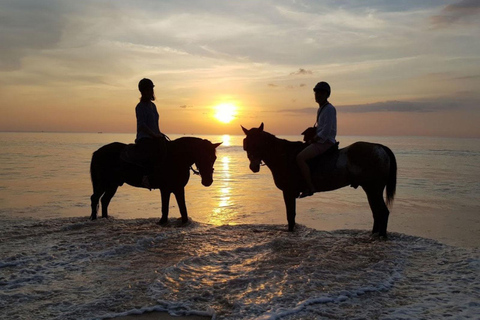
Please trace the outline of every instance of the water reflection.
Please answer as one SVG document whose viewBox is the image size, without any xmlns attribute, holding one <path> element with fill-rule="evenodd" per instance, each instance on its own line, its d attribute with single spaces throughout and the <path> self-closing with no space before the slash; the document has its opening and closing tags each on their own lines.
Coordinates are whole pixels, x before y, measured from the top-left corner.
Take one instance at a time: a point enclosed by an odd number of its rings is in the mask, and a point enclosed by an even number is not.
<svg viewBox="0 0 480 320">
<path fill-rule="evenodd" d="M 220 188 L 220 199 L 218 203 L 218 205 L 220 208 L 227 207 L 231 204 L 230 199 L 230 195 L 231 189 L 230 187 Z"/>
<path fill-rule="evenodd" d="M 227 186 L 230 179 L 230 156 L 224 156 L 221 158 L 222 168 L 222 176 L 223 180 L 226 182 Z"/>
<path fill-rule="evenodd" d="M 220 159 L 221 168 L 222 169 L 218 170 L 221 176 L 216 180 L 221 182 L 217 189 L 217 194 L 215 198 L 218 199 L 212 214 L 210 222 L 216 225 L 222 225 L 228 223 L 233 220 L 234 216 L 236 215 L 236 211 L 234 209 L 232 198 L 232 189 L 230 185 L 231 180 L 230 165 L 231 160 L 230 156 L 222 156 Z M 224 144 L 222 145 L 228 146 L 229 142 L 229 136 L 227 134 L 224 138 Z M 226 136 L 228 139 L 225 139 Z"/>
<path fill-rule="evenodd" d="M 231 146 L 231 139 L 230 135 L 223 135 L 222 138 L 223 143 L 221 144 L 224 146 Z"/>
</svg>

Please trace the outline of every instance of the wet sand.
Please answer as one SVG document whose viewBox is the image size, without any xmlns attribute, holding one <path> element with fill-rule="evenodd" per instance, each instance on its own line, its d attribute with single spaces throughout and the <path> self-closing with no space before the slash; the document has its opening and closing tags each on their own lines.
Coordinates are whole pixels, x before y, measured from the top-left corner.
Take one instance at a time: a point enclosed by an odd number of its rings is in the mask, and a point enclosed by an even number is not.
<svg viewBox="0 0 480 320">
<path fill-rule="evenodd" d="M 122 316 L 113 318 L 108 318 L 104 320 L 208 320 L 212 318 L 208 316 L 199 316 L 195 315 L 187 316 L 172 316 L 165 312 L 159 312 L 153 311 L 155 312 L 146 312 L 142 314 Z"/>
</svg>

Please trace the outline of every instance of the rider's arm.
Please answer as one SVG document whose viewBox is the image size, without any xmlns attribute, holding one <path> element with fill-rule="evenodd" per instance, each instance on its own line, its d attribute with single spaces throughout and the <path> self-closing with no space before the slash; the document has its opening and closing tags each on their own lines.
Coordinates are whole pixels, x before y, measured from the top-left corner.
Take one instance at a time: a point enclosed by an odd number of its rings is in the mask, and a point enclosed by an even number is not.
<svg viewBox="0 0 480 320">
<path fill-rule="evenodd" d="M 315 141 L 324 142 L 330 138 L 328 137 L 335 136 L 336 132 L 336 109 L 332 106 L 330 106 L 321 113 L 318 119 L 318 125 L 316 134 Z"/>
<path fill-rule="evenodd" d="M 152 131 L 149 127 L 143 124 L 141 125 L 140 125 L 138 130 L 143 132 L 146 133 L 153 138 L 163 138 L 164 136 L 164 134 L 160 133 L 156 133 Z"/>
<path fill-rule="evenodd" d="M 145 133 L 151 137 L 154 138 L 162 138 L 165 136 L 161 132 L 157 133 L 150 128 L 147 124 L 147 118 L 148 116 L 144 109 L 137 107 L 135 111 L 136 111 L 137 125 L 137 131 Z"/>
</svg>

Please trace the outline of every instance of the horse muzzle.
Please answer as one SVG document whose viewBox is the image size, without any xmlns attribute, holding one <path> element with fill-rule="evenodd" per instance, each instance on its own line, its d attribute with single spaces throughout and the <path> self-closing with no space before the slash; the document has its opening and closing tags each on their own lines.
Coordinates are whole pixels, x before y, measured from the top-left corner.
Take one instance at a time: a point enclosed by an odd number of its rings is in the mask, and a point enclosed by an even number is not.
<svg viewBox="0 0 480 320">
<path fill-rule="evenodd" d="M 260 171 L 261 160 L 250 160 L 250 164 L 249 167 L 252 172 L 256 173 Z"/>
<path fill-rule="evenodd" d="M 213 178 L 211 177 L 206 178 L 208 177 L 202 177 L 201 182 L 203 186 L 207 187 L 211 186 L 213 182 Z"/>
</svg>

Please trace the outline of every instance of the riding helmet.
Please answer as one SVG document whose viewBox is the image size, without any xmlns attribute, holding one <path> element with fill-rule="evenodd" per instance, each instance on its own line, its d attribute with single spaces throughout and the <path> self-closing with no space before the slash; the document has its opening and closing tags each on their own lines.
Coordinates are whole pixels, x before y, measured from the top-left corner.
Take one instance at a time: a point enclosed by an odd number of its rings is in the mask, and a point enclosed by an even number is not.
<svg viewBox="0 0 480 320">
<path fill-rule="evenodd" d="M 144 78 L 139 82 L 138 87 L 139 91 L 142 92 L 146 89 L 149 88 L 153 88 L 154 86 L 153 82 L 150 79 Z"/>
<path fill-rule="evenodd" d="M 313 90 L 314 92 L 321 91 L 325 91 L 329 94 L 327 95 L 330 96 L 331 90 L 330 85 L 326 82 L 322 81 L 322 82 L 317 83 Z"/>
</svg>

